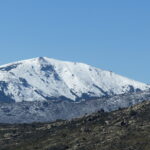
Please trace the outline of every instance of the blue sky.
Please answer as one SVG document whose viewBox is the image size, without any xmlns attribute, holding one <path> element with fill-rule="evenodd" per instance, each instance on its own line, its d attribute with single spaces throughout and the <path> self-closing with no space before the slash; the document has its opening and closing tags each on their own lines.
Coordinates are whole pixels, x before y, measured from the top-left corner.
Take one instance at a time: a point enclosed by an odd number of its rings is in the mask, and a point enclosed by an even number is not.
<svg viewBox="0 0 150 150">
<path fill-rule="evenodd" d="M 150 11 L 150 1 L 146 0 L 128 0 L 124 1 L 118 0 L 0 0 L 0 64 L 10 63 L 9 62 L 41 56 L 45 56 L 63 60 L 84 62 L 103 69 L 110 70 L 120 74 L 146 83 L 150 83 L 150 71 L 149 67 L 150 63 Z"/>
</svg>

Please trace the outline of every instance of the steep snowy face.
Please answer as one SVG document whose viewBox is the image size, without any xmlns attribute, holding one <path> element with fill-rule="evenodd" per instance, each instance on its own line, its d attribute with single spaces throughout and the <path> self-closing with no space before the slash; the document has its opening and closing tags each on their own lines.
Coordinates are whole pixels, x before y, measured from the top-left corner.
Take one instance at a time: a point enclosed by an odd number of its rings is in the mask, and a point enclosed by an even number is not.
<svg viewBox="0 0 150 150">
<path fill-rule="evenodd" d="M 103 70 L 81 63 L 76 63 L 61 61 L 44 57 L 40 57 L 32 59 L 21 61 L 15 63 L 4 65 L 0 67 L 0 101 L 14 101 L 18 102 L 27 101 L 33 101 L 56 100 L 71 100 L 75 101 L 84 99 L 86 100 L 92 98 L 97 98 L 105 96 L 110 96 L 118 94 L 122 94 L 130 92 L 133 92 L 150 89 L 150 86 L 118 75 L 112 72 Z"/>
</svg>

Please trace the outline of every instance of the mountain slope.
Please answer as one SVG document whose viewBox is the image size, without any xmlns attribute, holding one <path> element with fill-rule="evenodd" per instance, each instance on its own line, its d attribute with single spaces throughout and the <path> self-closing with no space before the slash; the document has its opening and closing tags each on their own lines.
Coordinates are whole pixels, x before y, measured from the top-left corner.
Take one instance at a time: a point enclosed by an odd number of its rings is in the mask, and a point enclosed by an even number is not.
<svg viewBox="0 0 150 150">
<path fill-rule="evenodd" d="M 86 101 L 78 102 L 80 103 L 69 101 L 61 101 L 63 100 L 57 101 L 35 101 L 31 102 L 11 103 L 6 103 L 0 102 L 0 123 L 26 123 L 41 122 L 45 122 L 54 121 L 58 119 L 69 120 L 73 118 L 81 117 L 85 115 L 86 114 L 90 114 L 99 110 L 102 109 L 108 112 L 112 111 L 117 110 L 120 108 L 125 108 L 139 103 L 145 100 L 150 100 L 150 91 L 145 91 L 143 92 L 133 93 L 121 95 L 114 96 L 109 98 L 105 98 L 105 97 L 98 99 L 94 99 Z"/>
<path fill-rule="evenodd" d="M 57 100 L 69 100 L 76 101 L 84 99 L 86 100 L 88 99 L 112 96 L 113 95 L 146 90 L 150 88 L 150 86 L 118 75 L 112 72 L 103 70 L 81 63 L 76 63 L 61 61 L 44 57 L 36 58 L 17 62 L 1 66 L 0 67 L 0 101 L 13 101 L 17 102 L 28 101 L 34 101 Z"/>
<path fill-rule="evenodd" d="M 74 119 L 70 121 L 61 121 L 61 120 L 51 123 L 46 123 L 42 124 L 40 123 L 16 125 L 16 124 L 12 125 L 2 124 L 0 126 L 0 150 L 33 150 L 94 150 L 150 150 L 150 135 L 149 137 L 150 129 L 150 100 L 139 104 L 135 106 L 129 108 L 107 113 L 101 110 L 96 113 L 78 119 Z"/>
</svg>

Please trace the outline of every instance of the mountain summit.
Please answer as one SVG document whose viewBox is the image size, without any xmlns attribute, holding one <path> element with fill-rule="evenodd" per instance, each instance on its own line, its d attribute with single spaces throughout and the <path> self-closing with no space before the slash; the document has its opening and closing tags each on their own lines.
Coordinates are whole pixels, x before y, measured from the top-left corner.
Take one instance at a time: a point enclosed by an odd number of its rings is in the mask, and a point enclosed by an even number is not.
<svg viewBox="0 0 150 150">
<path fill-rule="evenodd" d="M 146 90 L 150 88 L 150 86 L 121 76 L 109 71 L 102 70 L 83 63 L 78 63 L 63 61 L 52 59 L 45 57 L 39 57 L 31 59 L 20 61 L 0 66 L 0 101 L 13 101 L 17 102 L 28 101 L 34 101 L 57 100 L 68 100 L 77 101 L 103 97 L 107 96 L 111 96 L 120 94 L 124 94 L 129 92 L 133 92 Z"/>
</svg>

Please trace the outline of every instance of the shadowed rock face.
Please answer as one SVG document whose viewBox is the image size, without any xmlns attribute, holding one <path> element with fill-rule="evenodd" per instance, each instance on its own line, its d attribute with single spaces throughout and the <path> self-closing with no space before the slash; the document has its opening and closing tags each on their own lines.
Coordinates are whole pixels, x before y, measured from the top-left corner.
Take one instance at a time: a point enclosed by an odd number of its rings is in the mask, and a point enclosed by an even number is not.
<svg viewBox="0 0 150 150">
<path fill-rule="evenodd" d="M 2 91 L 0 91 L 0 102 L 7 102 L 5 103 L 11 102 L 15 102 L 15 100 L 13 100 L 10 96 L 4 95 L 6 94 Z"/>
<path fill-rule="evenodd" d="M 3 81 L 0 81 L 0 89 L 1 87 L 0 94 L 0 102 L 12 102 L 16 101 L 12 99 L 10 95 L 6 95 L 5 92 L 5 90 L 9 89 L 7 88 L 8 86 L 7 82 Z"/>
<path fill-rule="evenodd" d="M 58 119 L 64 119 L 71 120 L 69 119 L 80 117 L 86 115 L 84 114 L 89 114 L 97 111 L 103 109 L 103 110 L 108 112 L 122 108 L 126 108 L 127 107 L 132 106 L 145 100 L 150 100 L 150 91 L 145 91 L 147 92 L 130 93 L 130 94 L 119 95 L 111 97 L 106 98 L 104 97 L 100 99 L 96 99 L 84 101 L 74 102 L 67 100 L 61 101 L 63 100 L 54 100 L 50 99 L 49 101 L 39 102 L 36 101 L 32 102 L 9 103 L 0 103 L 0 123 L 24 123 L 41 122 L 54 121 Z M 3 111 L 5 110 L 9 110 L 9 112 Z M 63 96 L 62 98 L 59 99 L 63 99 Z"/>
<path fill-rule="evenodd" d="M 22 64 L 20 63 L 15 63 L 17 64 L 13 64 L 5 67 L 0 67 L 0 70 L 5 71 L 11 71 L 11 70 L 16 68 L 20 65 Z"/>
<path fill-rule="evenodd" d="M 43 65 L 45 66 L 41 66 L 41 71 L 43 71 L 44 72 L 46 77 L 49 78 L 47 77 L 53 76 L 55 80 L 61 80 L 58 73 L 55 71 L 54 66 L 50 65 Z"/>
<path fill-rule="evenodd" d="M 27 80 L 23 78 L 19 78 L 20 81 L 23 86 L 26 87 L 26 88 L 31 86 L 27 81 Z"/>
</svg>

